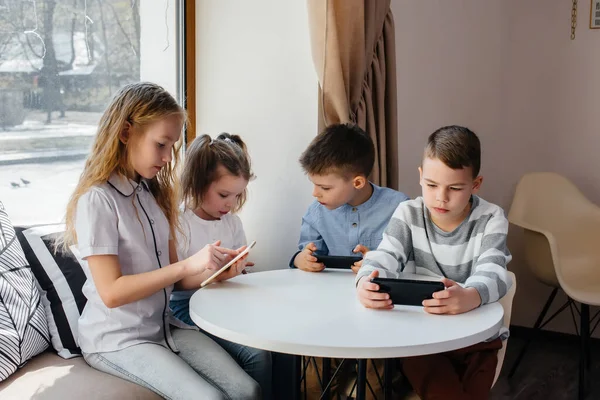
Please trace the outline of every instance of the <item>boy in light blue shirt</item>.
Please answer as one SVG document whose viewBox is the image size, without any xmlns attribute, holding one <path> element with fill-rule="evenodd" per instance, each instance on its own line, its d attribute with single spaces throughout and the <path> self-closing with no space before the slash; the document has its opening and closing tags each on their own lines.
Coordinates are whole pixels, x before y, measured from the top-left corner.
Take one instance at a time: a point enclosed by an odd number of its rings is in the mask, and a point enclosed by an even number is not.
<svg viewBox="0 0 600 400">
<path fill-rule="evenodd" d="M 316 199 L 309 207 L 303 218 L 299 243 L 299 250 L 291 259 L 289 266 L 312 272 L 324 270 L 324 264 L 317 262 L 315 254 L 322 255 L 351 256 L 377 248 L 382 239 L 383 232 L 399 203 L 409 199 L 406 195 L 395 190 L 374 185 L 367 178 L 374 166 L 375 152 L 372 140 L 360 127 L 350 124 L 336 124 L 328 127 L 312 141 L 300 158 L 300 163 L 314 186 L 313 195 Z M 361 260 L 351 267 L 356 272 L 361 267 Z"/>
</svg>

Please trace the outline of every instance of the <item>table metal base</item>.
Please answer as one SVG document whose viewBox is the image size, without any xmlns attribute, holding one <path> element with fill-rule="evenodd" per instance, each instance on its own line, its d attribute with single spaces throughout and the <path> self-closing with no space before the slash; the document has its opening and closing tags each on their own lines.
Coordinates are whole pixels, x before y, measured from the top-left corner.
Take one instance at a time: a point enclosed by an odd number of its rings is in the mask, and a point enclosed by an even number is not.
<svg viewBox="0 0 600 400">
<path fill-rule="evenodd" d="M 349 362 L 354 362 L 354 360 L 349 360 L 343 359 L 337 367 L 333 374 L 331 374 L 331 358 L 322 358 L 322 376 L 320 376 L 318 370 L 316 362 L 313 357 L 306 357 L 306 362 L 303 362 L 303 356 L 295 355 L 294 360 L 294 399 L 300 400 L 302 397 L 302 384 L 304 384 L 304 399 L 306 399 L 306 370 L 311 362 L 316 371 L 319 384 L 321 388 L 321 393 L 320 400 L 329 400 L 331 396 L 331 386 L 344 363 Z M 375 394 L 371 385 L 367 380 L 367 359 L 360 359 L 356 361 L 357 363 L 357 378 L 351 391 L 352 394 L 356 389 L 356 400 L 362 400 L 366 399 L 366 394 L 367 386 L 375 398 Z M 383 389 L 385 400 L 391 400 L 393 395 L 392 391 L 393 365 L 392 359 L 386 359 L 384 362 L 384 369 L 383 380 L 376 369 L 378 382 Z"/>
</svg>

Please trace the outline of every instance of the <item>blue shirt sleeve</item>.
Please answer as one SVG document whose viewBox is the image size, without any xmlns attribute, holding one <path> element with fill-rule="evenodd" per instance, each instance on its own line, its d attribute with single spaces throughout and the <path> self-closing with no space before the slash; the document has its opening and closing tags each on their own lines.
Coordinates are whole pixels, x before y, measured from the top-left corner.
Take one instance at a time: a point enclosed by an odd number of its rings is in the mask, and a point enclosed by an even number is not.
<svg viewBox="0 0 600 400">
<path fill-rule="evenodd" d="M 410 200 L 410 196 L 409 198 L 407 195 L 402 192 L 398 192 L 398 197 L 399 201 L 398 204 L 399 204 L 405 201 Z"/>
<path fill-rule="evenodd" d="M 298 244 L 298 250 L 292 257 L 289 264 L 290 268 L 295 268 L 294 264 L 294 260 L 297 254 L 305 248 L 310 243 L 314 243 L 317 249 L 316 253 L 323 255 L 327 255 L 329 251 L 325 242 L 320 232 L 316 228 L 313 222 L 315 219 L 310 206 L 306 213 L 302 219 L 300 238 Z"/>
</svg>

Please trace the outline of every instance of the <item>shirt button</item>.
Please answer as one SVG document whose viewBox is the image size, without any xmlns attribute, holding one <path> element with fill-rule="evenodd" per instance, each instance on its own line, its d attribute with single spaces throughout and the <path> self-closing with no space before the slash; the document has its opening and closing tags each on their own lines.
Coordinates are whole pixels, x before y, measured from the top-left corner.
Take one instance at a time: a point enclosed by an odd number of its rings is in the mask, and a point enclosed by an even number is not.
<svg viewBox="0 0 600 400">
<path fill-rule="evenodd" d="M 141 184 L 137 186 L 136 190 L 139 192 L 143 191 L 142 190 L 142 188 Z"/>
<path fill-rule="evenodd" d="M 352 209 L 352 212 L 356 212 L 357 210 L 356 206 L 355 208 L 354 206 Z"/>
<path fill-rule="evenodd" d="M 152 218 L 150 221 L 151 224 L 154 224 L 155 222 Z"/>
<path fill-rule="evenodd" d="M 357 227 L 357 223 L 353 223 L 352 226 L 353 227 Z"/>
<path fill-rule="evenodd" d="M 162 254 L 162 252 L 160 251 L 158 251 L 158 255 L 161 256 Z"/>
</svg>

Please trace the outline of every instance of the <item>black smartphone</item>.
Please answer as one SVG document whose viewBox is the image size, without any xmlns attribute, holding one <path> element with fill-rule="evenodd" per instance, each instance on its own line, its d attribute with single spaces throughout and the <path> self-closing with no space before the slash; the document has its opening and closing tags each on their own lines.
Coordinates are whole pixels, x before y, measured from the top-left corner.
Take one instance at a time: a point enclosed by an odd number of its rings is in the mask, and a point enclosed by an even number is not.
<svg viewBox="0 0 600 400">
<path fill-rule="evenodd" d="M 362 256 L 339 256 L 321 255 L 313 254 L 317 258 L 317 262 L 323 263 L 326 268 L 349 269 L 352 267 L 355 262 L 362 260 Z"/>
<path fill-rule="evenodd" d="M 438 291 L 445 290 L 443 282 L 406 279 L 378 278 L 374 278 L 370 281 L 380 286 L 379 292 L 389 293 L 393 304 L 406 305 L 422 306 L 422 302 L 427 299 L 431 299 L 433 294 Z"/>
</svg>

